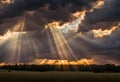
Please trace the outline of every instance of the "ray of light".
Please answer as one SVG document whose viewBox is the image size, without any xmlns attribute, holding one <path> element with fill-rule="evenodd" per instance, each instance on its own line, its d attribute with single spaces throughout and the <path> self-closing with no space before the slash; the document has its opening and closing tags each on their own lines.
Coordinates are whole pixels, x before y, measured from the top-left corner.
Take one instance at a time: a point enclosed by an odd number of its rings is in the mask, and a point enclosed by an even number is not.
<svg viewBox="0 0 120 82">
<path fill-rule="evenodd" d="M 89 56 L 91 53 L 90 54 L 90 49 L 84 44 L 79 40 L 72 39 L 68 40 L 68 41 L 72 47 L 75 47 L 72 49 L 75 49 L 74 53 L 76 51 L 78 57 L 82 59 L 82 58 L 89 57 Z M 77 49 L 76 47 L 77 45 Z M 82 39 L 82 38 L 81 37 L 81 39 Z M 82 54 L 81 55 L 81 53 L 82 53 Z"/>
<path fill-rule="evenodd" d="M 6 50 L 5 54 L 6 56 L 6 58 L 4 60 L 8 62 L 13 62 L 11 63 L 19 62 L 20 58 L 21 48 L 21 42 L 22 44 L 21 36 L 27 32 L 22 32 L 24 28 L 25 24 L 25 22 L 23 18 L 21 19 L 23 20 L 18 21 L 18 23 L 11 28 L 13 29 L 8 30 L 8 32 L 2 36 L 0 38 L 0 45 L 2 45 L 6 43 L 7 43 L 5 47 L 4 45 L 4 50 Z M 19 31 L 21 32 L 16 32 Z"/>
<path fill-rule="evenodd" d="M 47 29 L 47 32 L 48 40 L 50 48 L 50 53 L 51 53 L 53 58 L 55 58 L 57 53 L 56 48 L 54 44 L 55 44 L 53 41 L 57 42 L 56 41 L 52 39 L 54 39 L 53 35 L 54 36 L 50 28 L 48 31 Z M 51 34 L 52 34 L 52 35 L 51 36 Z"/>
<path fill-rule="evenodd" d="M 41 46 L 44 50 L 45 49 L 42 45 L 38 39 L 34 38 L 34 34 L 31 33 L 33 32 L 24 32 L 25 26 L 25 15 L 24 18 L 20 21 L 11 29 L 3 36 L 4 40 L 9 41 L 8 43 L 7 41 L 7 46 L 4 48 L 7 50 L 6 57 L 6 61 L 14 63 L 20 62 L 20 60 L 23 60 L 25 62 L 29 60 L 36 59 L 36 58 L 41 59 L 39 62 L 41 64 L 46 64 L 44 63 L 51 64 L 55 64 L 53 63 L 60 65 L 66 65 L 71 63 L 75 63 L 76 64 L 76 61 L 70 62 L 67 60 L 78 60 L 78 59 L 72 49 L 68 42 L 64 36 L 62 31 L 63 30 L 59 29 L 67 25 L 71 25 L 69 23 L 65 25 L 62 26 L 61 27 L 59 22 L 53 22 L 49 24 L 48 25 L 49 28 L 46 28 L 50 30 L 48 31 L 47 32 L 48 40 L 50 47 L 52 56 L 54 59 L 57 54 L 60 60 L 52 60 L 42 59 L 40 52 L 41 50 Z M 78 26 L 81 22 L 82 19 L 84 19 L 84 12 L 81 17 L 71 23 L 76 27 L 78 27 Z M 82 59 L 84 60 L 77 61 L 78 64 L 85 64 L 91 63 L 86 59 Z M 84 50 L 81 51 L 85 52 Z M 79 17 L 78 15 L 77 17 Z M 10 60 L 7 60 L 8 59 Z"/>
<path fill-rule="evenodd" d="M 52 34 L 55 45 L 60 59 L 62 60 L 63 59 L 69 59 L 67 60 L 72 59 L 78 60 L 76 59 L 78 59 L 75 54 L 72 50 L 70 46 L 65 38 L 63 34 L 63 30 L 64 31 L 66 30 L 63 28 L 75 27 L 75 30 L 77 26 L 77 29 L 79 25 L 84 18 L 85 14 L 85 12 L 76 12 L 78 13 L 74 13 L 73 16 L 74 17 L 78 18 L 77 19 L 71 23 L 66 23 L 61 26 L 60 27 L 60 22 L 55 22 L 57 21 L 50 23 L 49 22 L 46 26 L 46 28 L 50 29 L 50 33 Z M 54 49 L 54 47 L 52 47 L 50 38 L 49 40 L 52 52 Z M 49 34 L 48 36 L 50 37 Z"/>
<path fill-rule="evenodd" d="M 30 39 L 29 38 L 31 46 L 30 47 L 32 46 L 33 47 L 32 50 L 34 50 L 35 54 L 34 54 L 38 59 L 39 55 L 39 46 L 40 48 L 39 43 L 37 40 L 38 39 L 33 39 L 32 35 L 28 34 L 28 35 Z"/>
<path fill-rule="evenodd" d="M 51 27 L 49 28 L 51 32 L 56 46 L 58 54 L 61 60 L 62 59 L 69 59 L 67 60 L 72 59 L 77 59 L 77 57 L 75 57 L 75 55 L 67 42 L 64 37 L 61 31 L 59 31 L 61 30 L 57 28 L 57 25 L 53 24 L 49 26 Z"/>
</svg>

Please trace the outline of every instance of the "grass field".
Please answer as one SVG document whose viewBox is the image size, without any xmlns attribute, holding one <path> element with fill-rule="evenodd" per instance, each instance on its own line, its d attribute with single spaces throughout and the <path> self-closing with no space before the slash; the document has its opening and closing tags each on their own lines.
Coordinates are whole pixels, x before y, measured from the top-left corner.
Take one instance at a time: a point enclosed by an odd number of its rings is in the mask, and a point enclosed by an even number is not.
<svg viewBox="0 0 120 82">
<path fill-rule="evenodd" d="M 120 82 L 120 74 L 118 73 L 114 74 L 116 73 L 100 73 L 84 72 L 18 72 L 14 71 L 10 72 L 4 71 L 0 71 L 0 82 Z"/>
</svg>

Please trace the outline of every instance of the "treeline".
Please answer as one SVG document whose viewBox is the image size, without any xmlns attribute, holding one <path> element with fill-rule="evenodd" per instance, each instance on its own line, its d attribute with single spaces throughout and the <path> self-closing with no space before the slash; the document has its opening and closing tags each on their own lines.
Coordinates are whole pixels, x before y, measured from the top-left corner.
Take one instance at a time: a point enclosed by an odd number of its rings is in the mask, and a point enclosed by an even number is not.
<svg viewBox="0 0 120 82">
<path fill-rule="evenodd" d="M 13 70 L 18 71 L 37 71 L 41 72 L 50 71 L 75 71 L 88 72 L 103 73 L 107 72 L 111 72 L 112 73 L 113 72 L 120 73 L 120 66 L 112 65 L 114 64 L 99 65 L 25 65 L 27 64 L 21 65 L 16 65 L 18 64 L 14 65 L 8 65 L 0 67 L 0 69 L 6 70 L 10 71 L 9 72 Z"/>
</svg>

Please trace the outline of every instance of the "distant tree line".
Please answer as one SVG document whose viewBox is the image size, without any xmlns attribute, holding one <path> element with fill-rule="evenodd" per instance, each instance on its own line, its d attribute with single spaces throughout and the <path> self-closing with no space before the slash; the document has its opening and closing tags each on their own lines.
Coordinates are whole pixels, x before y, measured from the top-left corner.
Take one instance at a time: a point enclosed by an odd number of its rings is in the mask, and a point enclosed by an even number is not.
<svg viewBox="0 0 120 82">
<path fill-rule="evenodd" d="M 0 69 L 11 71 L 13 70 L 18 71 L 37 71 L 41 72 L 50 71 L 75 71 L 88 72 L 101 73 L 105 73 L 108 72 L 106 73 L 111 72 L 109 73 L 113 72 L 120 73 L 120 66 L 112 65 L 114 64 L 99 65 L 26 65 L 28 64 L 19 65 L 15 64 L 17 65 L 7 65 L 0 67 Z"/>
</svg>

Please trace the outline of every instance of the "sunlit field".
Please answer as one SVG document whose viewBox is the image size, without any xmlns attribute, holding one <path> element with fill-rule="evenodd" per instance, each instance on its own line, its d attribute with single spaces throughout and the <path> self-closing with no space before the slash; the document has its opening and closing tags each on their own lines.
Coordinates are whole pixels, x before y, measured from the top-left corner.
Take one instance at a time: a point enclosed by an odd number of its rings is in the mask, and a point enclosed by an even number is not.
<svg viewBox="0 0 120 82">
<path fill-rule="evenodd" d="M 10 72 L 6 71 L 0 71 L 0 82 L 120 82 L 120 73 L 100 73 L 84 72 L 18 72 L 14 71 Z"/>
</svg>

